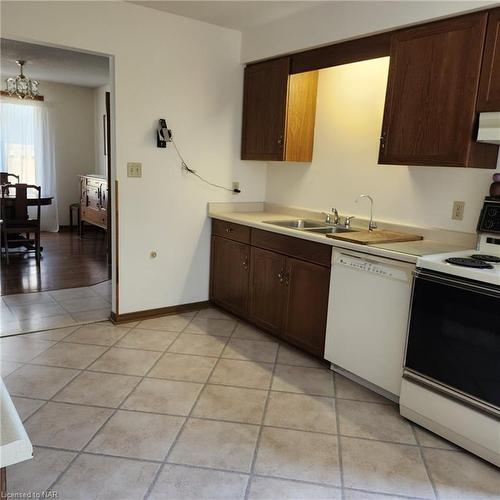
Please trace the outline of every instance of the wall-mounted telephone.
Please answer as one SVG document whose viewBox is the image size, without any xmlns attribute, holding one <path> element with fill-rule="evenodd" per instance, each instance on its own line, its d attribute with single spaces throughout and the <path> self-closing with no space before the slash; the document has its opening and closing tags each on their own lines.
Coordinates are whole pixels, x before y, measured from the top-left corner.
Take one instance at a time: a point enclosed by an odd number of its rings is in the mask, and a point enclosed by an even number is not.
<svg viewBox="0 0 500 500">
<path fill-rule="evenodd" d="M 172 134 L 171 130 L 167 126 L 165 119 L 159 119 L 159 127 L 157 130 L 157 148 L 166 148 L 167 142 L 171 142 Z"/>
</svg>

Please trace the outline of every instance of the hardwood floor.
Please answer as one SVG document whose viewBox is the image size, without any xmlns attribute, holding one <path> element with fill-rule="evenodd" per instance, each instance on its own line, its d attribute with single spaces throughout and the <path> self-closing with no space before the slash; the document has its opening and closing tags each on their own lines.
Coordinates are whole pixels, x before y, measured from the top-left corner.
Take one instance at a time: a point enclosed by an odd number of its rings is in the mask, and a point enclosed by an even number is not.
<svg viewBox="0 0 500 500">
<path fill-rule="evenodd" d="M 100 230 L 86 227 L 85 239 L 79 238 L 76 230 L 72 233 L 66 228 L 62 228 L 59 233 L 42 233 L 42 239 L 43 252 L 40 266 L 38 269 L 33 255 L 27 256 L 11 254 L 9 266 L 3 259 L 1 264 L 0 295 L 60 289 L 87 286 L 101 282 L 108 279 L 108 268 L 106 252 L 106 233 Z"/>
</svg>

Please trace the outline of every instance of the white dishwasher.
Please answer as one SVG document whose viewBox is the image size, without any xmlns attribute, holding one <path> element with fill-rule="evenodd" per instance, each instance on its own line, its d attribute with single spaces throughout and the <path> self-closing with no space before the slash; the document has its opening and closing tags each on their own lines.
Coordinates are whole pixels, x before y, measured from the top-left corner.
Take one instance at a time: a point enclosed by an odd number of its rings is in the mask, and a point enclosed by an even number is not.
<svg viewBox="0 0 500 500">
<path fill-rule="evenodd" d="M 325 358 L 332 363 L 332 369 L 358 381 L 394 400 L 398 399 L 402 380 L 403 360 L 412 284 L 412 272 L 416 269 L 414 264 L 343 249 L 334 248 L 332 255 L 332 265 L 326 338 L 325 345 Z"/>
</svg>

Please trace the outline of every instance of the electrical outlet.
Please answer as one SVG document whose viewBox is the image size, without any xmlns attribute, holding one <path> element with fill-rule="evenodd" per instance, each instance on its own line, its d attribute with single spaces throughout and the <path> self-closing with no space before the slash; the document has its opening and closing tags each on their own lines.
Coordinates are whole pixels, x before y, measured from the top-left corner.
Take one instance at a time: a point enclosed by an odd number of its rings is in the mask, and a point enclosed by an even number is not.
<svg viewBox="0 0 500 500">
<path fill-rule="evenodd" d="M 233 181 L 232 184 L 232 189 L 235 190 L 239 190 L 240 188 L 240 183 L 237 181 Z M 233 192 L 233 194 L 237 194 L 239 193 Z"/>
<path fill-rule="evenodd" d="M 452 219 L 455 220 L 463 220 L 464 213 L 465 207 L 465 202 L 461 201 L 454 201 L 453 206 L 452 215 Z"/>
<path fill-rule="evenodd" d="M 131 177 L 140 178 L 142 177 L 142 163 L 138 162 L 128 162 L 127 165 L 127 177 Z"/>
</svg>

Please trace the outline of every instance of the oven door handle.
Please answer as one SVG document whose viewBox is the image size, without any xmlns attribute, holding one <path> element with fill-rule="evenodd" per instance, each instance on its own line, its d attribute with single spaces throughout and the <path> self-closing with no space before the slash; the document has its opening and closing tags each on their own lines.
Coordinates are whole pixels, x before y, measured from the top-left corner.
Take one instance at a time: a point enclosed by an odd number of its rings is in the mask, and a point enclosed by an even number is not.
<svg viewBox="0 0 500 500">
<path fill-rule="evenodd" d="M 439 275 L 418 269 L 414 273 L 415 278 L 455 287 L 461 289 L 494 297 L 500 297 L 500 288 L 497 288 L 493 285 L 490 286 L 486 284 L 477 284 L 473 282 L 451 278 L 446 276 Z"/>
</svg>

